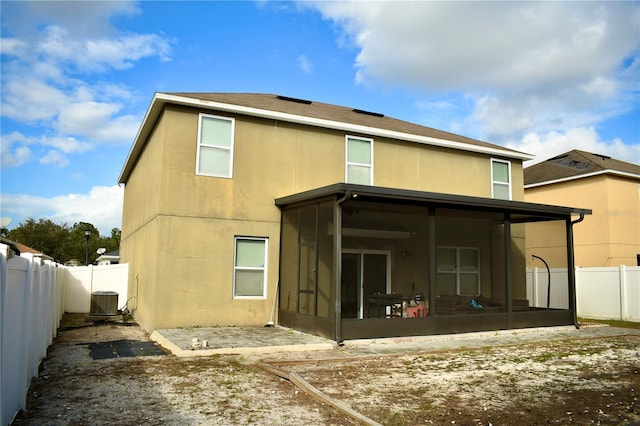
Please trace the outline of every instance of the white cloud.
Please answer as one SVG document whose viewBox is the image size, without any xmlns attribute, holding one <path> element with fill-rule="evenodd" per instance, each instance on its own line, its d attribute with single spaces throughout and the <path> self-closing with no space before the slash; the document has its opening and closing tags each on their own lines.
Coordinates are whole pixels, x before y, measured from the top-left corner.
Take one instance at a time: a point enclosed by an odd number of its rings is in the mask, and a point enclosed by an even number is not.
<svg viewBox="0 0 640 426">
<path fill-rule="evenodd" d="M 171 42 L 158 34 L 122 33 L 110 24 L 114 15 L 129 15 L 139 12 L 134 2 L 10 2 L 2 5 L 3 24 L 10 36 L 2 40 L 3 66 L 0 109 L 2 116 L 31 127 L 41 133 L 27 138 L 30 145 L 54 146 L 39 161 L 43 164 L 66 165 L 69 155 L 98 147 L 104 144 L 129 144 L 136 134 L 140 117 L 127 111 L 137 99 L 130 88 L 107 80 L 112 77 L 104 73 L 130 68 L 143 58 L 156 58 L 162 61 L 170 60 Z M 11 142 L 3 143 L 3 166 L 18 166 L 34 158 L 27 153 L 37 151 L 27 147 L 26 142 L 14 138 Z M 107 75 L 95 83 L 97 74 Z M 4 153 L 11 156 L 5 161 Z"/>
<path fill-rule="evenodd" d="M 298 64 L 298 66 L 305 74 L 309 74 L 312 72 L 313 68 L 313 64 L 308 58 L 305 54 L 303 54 L 298 56 L 297 60 Z"/>
<path fill-rule="evenodd" d="M 52 197 L 48 198 L 22 194 L 2 194 L 2 217 L 9 216 L 14 219 L 12 225 L 16 226 L 31 216 L 36 219 L 43 218 L 49 219 L 56 223 L 65 223 L 69 225 L 82 221 L 90 223 L 99 229 L 101 235 L 109 236 L 112 228 L 121 229 L 123 196 L 124 189 L 117 185 L 112 186 L 95 186 L 87 194 L 70 194 Z"/>
<path fill-rule="evenodd" d="M 157 56 L 163 61 L 170 61 L 170 44 L 158 35 L 152 34 L 128 34 L 111 38 L 89 39 L 77 39 L 71 36 L 66 29 L 56 26 L 51 26 L 46 29 L 44 37 L 38 42 L 37 51 L 48 60 L 65 64 L 69 64 L 80 70 L 91 71 L 105 71 L 111 68 L 120 70 L 132 67 L 134 62 L 143 58 Z"/>
<path fill-rule="evenodd" d="M 0 140 L 1 155 L 0 158 L 2 168 L 11 167 L 17 167 L 32 159 L 32 154 L 31 149 L 27 146 L 29 143 L 29 139 L 19 132 L 13 132 L 6 135 L 1 135 Z"/>
<path fill-rule="evenodd" d="M 640 8 L 637 2 L 401 2 L 367 2 L 354 1 L 301 3 L 316 8 L 339 28 L 341 43 L 345 40 L 357 49 L 355 83 L 377 82 L 416 89 L 430 100 L 453 92 L 470 101 L 466 116 L 449 126 L 469 135 L 468 128 L 474 129 L 472 136 L 501 143 L 529 133 L 567 132 L 575 128 L 589 128 L 602 121 L 637 107 L 640 41 Z"/>
<path fill-rule="evenodd" d="M 3 25 L 12 33 L 24 37 L 32 36 L 37 28 L 55 23 L 67 29 L 77 37 L 99 37 L 115 33 L 116 29 L 111 25 L 111 16 L 132 16 L 140 12 L 136 1 L 124 0 L 116 1 L 35 1 L 3 2 L 3 14 L 7 17 L 3 21 Z"/>
<path fill-rule="evenodd" d="M 535 87 L 557 85 L 587 80 L 593 76 L 608 73 L 618 68 L 620 60 L 637 48 L 638 16 L 637 7 L 634 3 L 488 2 L 404 2 L 401 6 L 393 2 L 319 2 L 315 4 L 325 17 L 334 20 L 357 46 L 360 50 L 357 61 L 359 79 L 378 78 L 386 82 L 410 83 L 431 89 L 450 90 L 483 88 L 513 90 L 518 86 Z"/>
<path fill-rule="evenodd" d="M 5 38 L 0 38 L 0 54 L 5 55 L 20 55 L 28 46 L 28 44 L 16 38 L 10 37 Z"/>
<path fill-rule="evenodd" d="M 529 166 L 564 153 L 574 149 L 606 155 L 616 159 L 638 164 L 640 160 L 640 145 L 627 145 L 618 139 L 607 141 L 601 140 L 596 130 L 592 127 L 579 127 L 560 132 L 555 131 L 544 133 L 530 132 L 525 134 L 520 140 L 509 144 L 510 148 L 536 155 L 534 159 L 524 164 Z"/>
<path fill-rule="evenodd" d="M 39 163 L 46 165 L 56 165 L 60 167 L 64 167 L 68 165 L 69 161 L 60 151 L 54 150 L 49 150 L 44 156 L 40 157 Z"/>
</svg>

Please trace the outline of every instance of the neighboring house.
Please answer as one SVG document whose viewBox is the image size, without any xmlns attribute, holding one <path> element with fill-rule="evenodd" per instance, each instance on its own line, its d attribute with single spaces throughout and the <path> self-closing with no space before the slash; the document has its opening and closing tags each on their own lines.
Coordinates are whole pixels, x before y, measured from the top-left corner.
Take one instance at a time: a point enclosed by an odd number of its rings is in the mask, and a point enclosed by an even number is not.
<svg viewBox="0 0 640 426">
<path fill-rule="evenodd" d="M 118 264 L 120 258 L 119 254 L 119 250 L 116 250 L 111 252 L 100 255 L 96 260 L 96 264 L 99 265 L 107 265 Z"/>
<path fill-rule="evenodd" d="M 525 223 L 558 223 L 565 238 L 565 264 L 572 265 L 572 219 L 591 212 L 583 209 L 524 203 L 522 162 L 533 157 L 507 148 L 384 116 L 379 113 L 269 94 L 157 93 L 151 102 L 118 180 L 125 185 L 121 246 L 121 260 L 129 264 L 129 295 L 136 298 L 129 304 L 138 322 L 146 329 L 223 325 L 263 325 L 271 322 L 339 340 L 354 338 L 435 334 L 575 323 L 572 267 L 567 274 L 569 309 L 549 311 L 529 308 L 526 298 Z"/>
<path fill-rule="evenodd" d="M 577 150 L 573 150 L 524 169 L 525 188 L 525 201 L 549 204 L 573 205 L 577 204 L 593 211 L 575 231 L 574 240 L 576 265 L 583 267 L 598 267 L 628 265 L 640 265 L 640 165 L 621 161 L 602 155 Z M 548 233 L 541 233 L 526 241 L 528 249 L 539 254 L 553 264 L 557 263 L 553 244 Z"/>
<path fill-rule="evenodd" d="M 31 254 L 34 258 L 44 260 L 53 260 L 53 258 L 49 256 L 38 250 L 32 248 L 24 244 L 17 242 L 11 240 L 4 236 L 0 236 L 0 242 L 9 246 L 11 251 L 14 255 L 18 256 L 22 254 Z"/>
</svg>

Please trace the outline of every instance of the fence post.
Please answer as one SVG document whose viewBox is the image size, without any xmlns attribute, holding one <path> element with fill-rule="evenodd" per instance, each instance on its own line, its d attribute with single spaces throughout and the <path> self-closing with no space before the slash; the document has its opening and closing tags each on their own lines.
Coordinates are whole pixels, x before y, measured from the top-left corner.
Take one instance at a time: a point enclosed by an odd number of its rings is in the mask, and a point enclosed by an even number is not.
<svg viewBox="0 0 640 426">
<path fill-rule="evenodd" d="M 626 265 L 619 265 L 619 274 L 620 296 L 620 320 L 625 321 L 627 317 L 627 290 L 626 269 Z"/>
<path fill-rule="evenodd" d="M 8 321 L 4 318 L 5 310 L 4 305 L 6 302 L 6 288 L 8 281 L 8 263 L 9 247 L 4 244 L 0 244 L 0 423 L 4 425 L 9 423 L 10 420 L 5 412 L 7 409 L 4 402 L 5 401 L 3 392 L 4 384 L 3 369 L 4 365 L 4 349 L 5 345 L 4 338 L 4 328 Z"/>
<path fill-rule="evenodd" d="M 538 295 L 538 268 L 533 266 L 532 271 L 532 277 L 533 299 L 533 306 L 538 307 L 539 298 Z"/>
<path fill-rule="evenodd" d="M 580 283 L 580 268 L 576 267 L 575 268 L 574 280 L 575 282 L 575 288 L 574 292 L 576 311 L 576 317 L 577 317 L 580 311 L 580 302 L 579 304 L 580 296 L 580 289 L 579 291 Z"/>
</svg>

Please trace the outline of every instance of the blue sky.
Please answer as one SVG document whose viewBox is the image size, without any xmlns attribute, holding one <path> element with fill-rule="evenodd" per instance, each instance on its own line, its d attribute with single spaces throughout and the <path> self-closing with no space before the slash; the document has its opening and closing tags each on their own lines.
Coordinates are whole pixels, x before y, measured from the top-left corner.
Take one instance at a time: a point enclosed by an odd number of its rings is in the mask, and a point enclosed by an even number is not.
<svg viewBox="0 0 640 426">
<path fill-rule="evenodd" d="M 50 219 L 57 223 L 91 222 L 105 235 L 121 225 L 123 189 L 116 182 L 138 128 L 154 92 L 252 92 L 280 94 L 380 112 L 390 116 L 496 143 L 536 155 L 534 163 L 572 149 L 581 149 L 640 164 L 640 2 L 213 2 L 127 2 L 1 1 L 1 181 L 0 216 L 12 218 L 11 229 L 29 217 Z"/>
</svg>

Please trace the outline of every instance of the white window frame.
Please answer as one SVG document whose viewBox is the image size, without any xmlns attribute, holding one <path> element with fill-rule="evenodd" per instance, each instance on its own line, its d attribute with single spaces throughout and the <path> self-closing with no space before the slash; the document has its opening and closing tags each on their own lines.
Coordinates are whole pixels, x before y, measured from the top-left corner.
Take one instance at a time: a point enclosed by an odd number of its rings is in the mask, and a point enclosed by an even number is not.
<svg viewBox="0 0 640 426">
<path fill-rule="evenodd" d="M 508 196 L 507 200 L 512 200 L 512 182 L 511 163 L 510 161 L 492 158 L 490 163 L 491 173 L 491 197 L 496 199 L 495 188 L 496 185 L 507 187 L 508 192 Z M 494 163 L 499 163 L 506 164 L 508 169 L 508 181 L 507 183 L 495 180 L 494 175 Z"/>
<path fill-rule="evenodd" d="M 233 282 L 232 295 L 233 299 L 266 299 L 266 296 L 268 284 L 267 277 L 268 279 L 268 248 L 269 242 L 267 237 L 256 237 L 236 236 L 234 239 Z M 237 247 L 238 241 L 248 241 L 246 240 L 259 241 L 264 241 L 264 262 L 262 267 L 246 267 L 237 265 Z M 239 295 L 236 294 L 236 271 L 258 271 L 263 270 L 263 287 L 262 295 L 255 296 Z"/>
<path fill-rule="evenodd" d="M 352 165 L 361 167 L 365 167 L 369 168 L 369 180 L 368 185 L 373 185 L 374 179 L 373 177 L 374 173 L 374 148 L 373 150 L 374 141 L 372 138 L 350 135 L 345 135 L 345 183 L 353 183 L 349 181 L 349 166 Z M 352 139 L 369 142 L 371 163 L 370 164 L 351 162 L 348 161 L 349 155 L 349 141 Z"/>
<path fill-rule="evenodd" d="M 477 247 L 468 247 L 446 246 L 438 246 L 436 250 L 445 249 L 453 249 L 456 253 L 456 265 L 454 271 L 446 270 L 441 270 L 439 262 L 436 260 L 436 270 L 437 274 L 455 274 L 456 280 L 456 294 L 460 296 L 460 276 L 464 274 L 477 274 L 477 295 L 481 293 L 481 278 L 480 249 Z M 460 250 L 475 250 L 477 257 L 476 259 L 477 263 L 477 271 L 473 272 L 465 272 L 460 269 Z"/>
<path fill-rule="evenodd" d="M 210 114 L 200 113 L 198 121 L 197 147 L 196 168 L 196 175 L 205 176 L 225 178 L 232 178 L 233 174 L 235 133 L 235 120 L 234 118 L 215 115 Z M 205 118 L 209 118 L 231 122 L 231 140 L 229 146 L 220 146 L 202 143 L 201 139 L 202 133 L 202 123 Z M 201 172 L 200 170 L 200 162 L 201 148 L 203 147 L 213 148 L 219 150 L 224 150 L 229 151 L 229 174 L 217 174 Z"/>
</svg>

